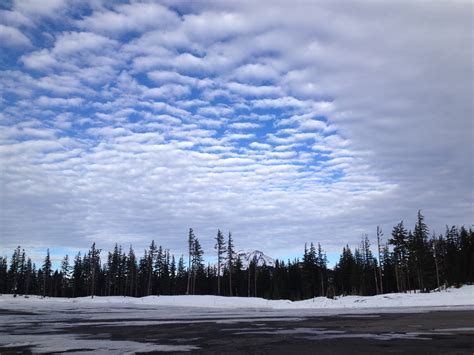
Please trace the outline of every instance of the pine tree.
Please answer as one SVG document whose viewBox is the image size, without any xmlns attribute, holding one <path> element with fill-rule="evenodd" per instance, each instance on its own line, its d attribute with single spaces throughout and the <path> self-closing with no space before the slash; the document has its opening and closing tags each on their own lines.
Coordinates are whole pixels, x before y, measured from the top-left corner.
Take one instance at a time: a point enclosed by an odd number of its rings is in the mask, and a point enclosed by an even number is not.
<svg viewBox="0 0 474 355">
<path fill-rule="evenodd" d="M 407 230 L 404 228 L 403 221 L 402 221 L 394 227 L 392 233 L 392 238 L 388 240 L 390 244 L 394 246 L 395 269 L 397 289 L 397 292 L 407 292 L 408 262 L 408 237 Z"/>
<path fill-rule="evenodd" d="M 49 249 L 47 249 L 47 254 L 44 261 L 42 269 L 43 273 L 43 297 L 48 296 L 50 296 L 51 292 L 51 279 L 50 281 L 52 269 L 51 271 L 51 269 L 52 263 L 51 265 L 50 254 Z"/>
<path fill-rule="evenodd" d="M 129 291 L 125 293 L 133 297 L 137 296 L 138 281 L 137 278 L 138 271 L 138 267 L 135 254 L 132 245 L 130 245 L 128 256 L 126 262 L 126 289 Z"/>
<path fill-rule="evenodd" d="M 190 293 L 191 280 L 191 276 L 193 272 L 192 261 L 194 257 L 194 245 L 196 237 L 195 236 L 192 228 L 189 229 L 188 240 L 188 274 L 187 285 L 186 294 L 189 295 Z"/>
<path fill-rule="evenodd" d="M 215 239 L 216 243 L 214 247 L 217 251 L 217 277 L 218 283 L 217 294 L 220 295 L 220 290 L 221 270 L 221 266 L 226 250 L 226 248 L 223 233 L 219 230 L 218 229 L 217 235 Z"/>
<path fill-rule="evenodd" d="M 383 288 L 383 280 L 382 273 L 383 265 L 383 261 L 381 257 L 381 249 L 380 242 L 381 238 L 383 235 L 382 229 L 378 226 L 377 227 L 377 249 L 378 253 L 379 269 L 378 267 L 379 275 L 379 283 L 380 293 L 382 294 L 384 293 Z"/>
<path fill-rule="evenodd" d="M 177 268 L 176 264 L 175 257 L 173 254 L 171 258 L 170 271 L 170 285 L 169 294 L 171 295 L 175 295 L 176 293 L 176 284 L 177 272 Z"/>
<path fill-rule="evenodd" d="M 63 297 L 67 296 L 67 291 L 69 286 L 69 282 L 71 269 L 69 262 L 69 258 L 67 254 L 63 259 L 61 264 L 62 284 L 62 288 L 61 286 L 62 291 L 61 294 Z"/>
<path fill-rule="evenodd" d="M 199 241 L 198 238 L 194 238 L 194 244 L 193 242 L 194 249 L 192 254 L 193 256 L 192 262 L 193 278 L 192 293 L 195 294 L 196 292 L 196 280 L 198 275 L 202 274 L 204 268 L 203 259 L 203 254 L 204 254 Z"/>
<path fill-rule="evenodd" d="M 424 221 L 424 217 L 419 209 L 417 216 L 417 222 L 415 226 L 413 238 L 413 253 L 415 257 L 416 270 L 417 274 L 419 288 L 422 290 L 425 290 L 425 286 L 426 266 L 428 250 L 428 228 Z"/>
<path fill-rule="evenodd" d="M 320 281 L 321 287 L 320 292 L 320 296 L 324 296 L 325 295 L 325 291 L 324 284 L 326 283 L 327 263 L 327 259 L 326 255 L 322 249 L 322 248 L 319 242 L 318 245 L 318 251 L 316 259 L 316 265 L 319 270 L 320 274 Z"/>
<path fill-rule="evenodd" d="M 25 288 L 24 292 L 27 296 L 29 294 L 31 290 L 30 287 L 32 283 L 33 277 L 34 279 L 35 270 L 34 270 L 32 262 L 30 258 L 28 258 L 26 263 L 25 280 Z"/>
<path fill-rule="evenodd" d="M 185 266 L 184 257 L 185 256 L 181 255 L 178 261 L 177 272 L 177 277 L 176 294 L 180 294 L 184 292 L 188 295 L 188 291 L 187 287 L 188 283 L 187 278 L 189 281 L 189 272 L 187 272 Z"/>
<path fill-rule="evenodd" d="M 308 250 L 306 242 L 305 247 L 303 258 L 302 269 L 302 288 L 301 293 L 303 298 L 316 297 L 320 283 L 318 283 L 318 279 L 320 275 L 318 271 L 316 249 L 312 241 Z"/>
<path fill-rule="evenodd" d="M 22 249 L 20 256 L 18 268 L 18 273 L 19 277 L 18 286 L 19 290 L 18 290 L 20 294 L 24 294 L 25 293 L 26 273 L 26 254 L 24 249 Z"/>
<path fill-rule="evenodd" d="M 91 298 L 93 298 L 96 292 L 96 284 L 100 271 L 100 254 L 101 250 L 96 248 L 95 243 L 94 241 L 89 251 L 87 260 L 88 260 L 90 270 L 89 279 L 90 292 Z"/>
<path fill-rule="evenodd" d="M 6 257 L 1 257 L 0 255 L 0 294 L 7 293 L 8 293 L 9 289 L 8 288 L 8 262 Z"/>
<path fill-rule="evenodd" d="M 147 281 L 148 279 L 147 286 L 147 295 L 151 295 L 152 293 L 152 287 L 154 275 L 154 266 L 157 254 L 157 248 L 155 243 L 153 239 L 152 241 L 148 251 L 147 268 L 148 275 Z"/>
<path fill-rule="evenodd" d="M 20 268 L 20 261 L 21 247 L 19 246 L 14 250 L 10 263 L 10 267 L 8 271 L 8 276 L 11 281 L 10 282 L 10 288 L 11 286 L 10 292 L 11 292 L 16 296 L 19 286 L 19 280 L 20 274 L 19 276 Z"/>
<path fill-rule="evenodd" d="M 73 286 L 73 297 L 78 297 L 83 295 L 84 270 L 83 269 L 81 253 L 79 252 L 76 256 L 74 260 L 73 272 L 72 276 Z"/>
<path fill-rule="evenodd" d="M 227 250 L 227 265 L 229 273 L 229 295 L 233 297 L 232 284 L 232 275 L 234 267 L 234 246 L 232 236 L 230 230 L 228 235 Z"/>
</svg>

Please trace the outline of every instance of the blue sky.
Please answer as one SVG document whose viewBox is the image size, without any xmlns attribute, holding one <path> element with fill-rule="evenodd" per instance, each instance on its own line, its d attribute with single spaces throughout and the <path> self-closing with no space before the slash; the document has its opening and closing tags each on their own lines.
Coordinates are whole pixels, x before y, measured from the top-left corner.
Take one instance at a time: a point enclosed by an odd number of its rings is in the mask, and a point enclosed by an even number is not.
<svg viewBox="0 0 474 355">
<path fill-rule="evenodd" d="M 446 223 L 470 226 L 473 222 L 472 15 L 470 2 L 349 2 L 345 1 L 291 2 L 183 2 L 179 1 L 141 2 L 32 0 L 4 2 L 0 9 L 0 168 L 1 226 L 0 253 L 9 255 L 18 243 L 36 255 L 51 247 L 58 254 L 87 249 L 94 240 L 102 249 L 111 250 L 115 242 L 142 251 L 152 239 L 178 255 L 185 252 L 187 229 L 193 227 L 209 255 L 217 229 L 233 232 L 238 249 L 259 249 L 270 255 L 284 258 L 302 253 L 304 242 L 320 242 L 329 253 L 338 253 L 344 245 L 356 246 L 365 232 L 373 238 L 377 224 L 382 226 L 387 238 L 394 224 L 403 219 L 411 229 L 418 209 L 423 209 L 432 231 L 442 232 Z"/>
</svg>

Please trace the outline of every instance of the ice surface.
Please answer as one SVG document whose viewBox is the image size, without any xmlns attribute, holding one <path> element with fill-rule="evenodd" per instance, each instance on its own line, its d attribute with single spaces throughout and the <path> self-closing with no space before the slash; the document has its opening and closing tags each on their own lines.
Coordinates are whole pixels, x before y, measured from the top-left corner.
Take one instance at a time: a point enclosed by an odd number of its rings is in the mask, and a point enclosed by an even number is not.
<svg viewBox="0 0 474 355">
<path fill-rule="evenodd" d="M 50 334 L 40 335 L 2 335 L 0 341 L 0 347 L 8 347 L 31 346 L 35 354 L 36 353 L 80 352 L 82 354 L 96 354 L 113 352 L 123 354 L 133 354 L 137 352 L 166 352 L 189 351 L 199 348 L 191 345 L 162 345 L 153 343 L 149 343 L 130 341 L 124 341 L 101 339 L 82 339 L 76 335 L 55 333 L 54 336 Z"/>
<path fill-rule="evenodd" d="M 36 353 L 67 351 L 71 353 L 92 353 L 96 354 L 113 352 L 128 353 L 138 352 L 191 351 L 198 348 L 198 343 L 188 338 L 186 344 L 158 339 L 143 341 L 119 340 L 111 339 L 106 327 L 125 326 L 152 326 L 179 323 L 191 323 L 212 322 L 222 324 L 249 323 L 265 327 L 234 329 L 235 334 L 269 334 L 294 335 L 303 339 L 368 338 L 380 340 L 401 339 L 428 339 L 434 336 L 455 332 L 472 333 L 474 328 L 470 327 L 446 329 L 436 329 L 428 333 L 413 333 L 353 334 L 320 328 L 307 328 L 281 329 L 277 325 L 282 322 L 294 322 L 312 316 L 337 315 L 371 317 L 376 317 L 375 313 L 423 312 L 435 309 L 474 309 L 474 286 L 470 285 L 458 289 L 452 288 L 442 292 L 401 294 L 390 294 L 368 297 L 355 296 L 339 297 L 333 300 L 322 297 L 296 302 L 285 300 L 268 300 L 257 298 L 223 297 L 211 296 L 152 296 L 140 298 L 122 297 L 89 297 L 72 299 L 62 298 L 44 298 L 37 296 L 26 297 L 7 295 L 0 295 L 0 309 L 4 310 L 1 316 L 0 329 L 0 348 L 26 346 Z M 98 333 L 92 338 L 79 334 L 70 334 L 74 327 L 93 327 Z"/>
</svg>

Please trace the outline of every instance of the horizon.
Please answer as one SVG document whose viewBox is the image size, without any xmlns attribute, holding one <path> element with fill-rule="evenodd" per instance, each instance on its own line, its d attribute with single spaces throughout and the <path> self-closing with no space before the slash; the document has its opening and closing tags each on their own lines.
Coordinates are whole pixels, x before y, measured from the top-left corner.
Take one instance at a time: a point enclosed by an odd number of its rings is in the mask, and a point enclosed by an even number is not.
<svg viewBox="0 0 474 355">
<path fill-rule="evenodd" d="M 187 254 L 187 229 L 192 226 L 205 251 L 206 262 L 214 258 L 214 238 L 218 228 L 232 232 L 237 249 L 260 250 L 274 259 L 302 258 L 305 243 L 321 244 L 333 267 L 346 243 L 353 250 L 367 233 L 374 248 L 376 226 L 381 226 L 385 243 L 397 223 L 403 220 L 407 229 L 414 228 L 417 211 L 421 209 L 431 233 L 444 234 L 445 225 L 472 228 L 474 221 L 474 167 L 472 81 L 472 5 L 468 0 L 451 3 L 399 3 L 362 1 L 356 5 L 341 1 L 256 3 L 227 1 L 223 3 L 172 1 L 119 2 L 50 0 L 40 2 L 9 0 L 0 7 L 0 255 L 9 257 L 18 244 L 41 263 L 48 247 L 57 263 L 68 250 L 71 260 L 78 251 L 87 250 L 93 242 L 103 250 L 112 250 L 115 242 L 126 249 L 132 244 L 138 256 L 153 240 L 177 256 Z"/>
</svg>

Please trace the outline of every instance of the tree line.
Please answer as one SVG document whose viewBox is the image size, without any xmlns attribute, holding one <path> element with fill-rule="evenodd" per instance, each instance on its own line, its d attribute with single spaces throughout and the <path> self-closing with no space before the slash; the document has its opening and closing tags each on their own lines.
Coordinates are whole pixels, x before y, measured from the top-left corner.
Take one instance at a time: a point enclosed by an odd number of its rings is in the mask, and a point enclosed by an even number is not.
<svg viewBox="0 0 474 355">
<path fill-rule="evenodd" d="M 337 295 L 371 295 L 394 292 L 427 291 L 442 287 L 455 286 L 474 282 L 474 233 L 471 228 L 447 226 L 444 235 L 431 235 L 420 210 L 414 230 L 407 230 L 402 221 L 395 226 L 385 242 L 382 230 L 377 226 L 376 256 L 374 254 L 368 236 L 364 234 L 359 246 L 352 251 L 348 244 L 344 247 L 335 268 L 328 268 L 326 254 L 320 244 L 305 244 L 302 259 L 276 260 L 274 265 L 261 264 L 255 256 L 245 265 L 234 249 L 234 242 L 230 231 L 226 237 L 219 229 L 215 238 L 216 264 L 204 263 L 202 247 L 193 230 L 189 229 L 187 263 L 183 254 L 177 259 L 166 249 L 152 241 L 141 257 L 137 258 L 132 246 L 127 250 L 116 244 L 114 250 L 107 252 L 107 260 L 101 260 L 101 251 L 94 242 L 86 254 L 78 253 L 72 261 L 67 255 L 63 258 L 60 267 L 53 271 L 49 248 L 41 268 L 35 265 L 19 245 L 8 262 L 7 257 L 0 257 L 0 293 L 57 297 L 110 296 L 132 296 L 201 294 L 232 296 L 251 296 L 272 299 L 285 299 L 298 300 L 321 296 L 333 297 Z"/>
</svg>

